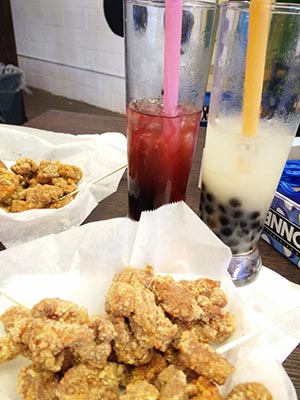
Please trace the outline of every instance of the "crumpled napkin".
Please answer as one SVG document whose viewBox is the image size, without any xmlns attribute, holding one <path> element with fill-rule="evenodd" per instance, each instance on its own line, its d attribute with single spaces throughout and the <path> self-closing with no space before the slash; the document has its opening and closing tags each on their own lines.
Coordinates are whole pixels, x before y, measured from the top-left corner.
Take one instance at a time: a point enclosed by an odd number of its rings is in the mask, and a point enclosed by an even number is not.
<svg viewBox="0 0 300 400">
<path fill-rule="evenodd" d="M 126 164 L 127 160 L 126 145 L 126 139 L 123 134 L 115 132 L 106 133 L 99 135 L 95 134 L 87 135 L 75 135 L 45 131 L 24 127 L 20 127 L 9 125 L 0 125 L 0 159 L 11 164 L 17 159 L 23 157 L 29 157 L 38 162 L 44 159 L 58 160 L 64 163 L 77 165 L 83 169 L 83 178 L 79 185 L 81 189 L 73 201 L 64 207 L 56 210 L 48 209 L 29 210 L 21 213 L 8 213 L 0 208 L 0 240 L 7 248 L 31 240 L 53 233 L 58 233 L 80 225 L 97 205 L 102 200 L 116 191 L 124 170 L 119 171 L 104 180 L 92 185 L 87 184 L 103 176 L 119 167 Z"/>
<path fill-rule="evenodd" d="M 29 307 L 45 297 L 59 297 L 73 301 L 88 308 L 91 313 L 103 312 L 105 294 L 111 282 L 113 275 L 127 265 L 142 267 L 148 264 L 153 265 L 156 273 L 171 273 L 177 278 L 191 279 L 202 276 L 221 280 L 222 286 L 229 299 L 228 309 L 235 314 L 237 321 L 237 329 L 231 340 L 244 335 L 273 317 L 276 312 L 281 313 L 281 309 L 273 310 L 273 316 L 269 312 L 269 306 L 276 303 L 278 291 L 284 292 L 284 297 L 279 300 L 287 306 L 284 311 L 295 306 L 291 303 L 300 292 L 299 285 L 293 286 L 292 295 L 287 288 L 285 280 L 271 271 L 272 278 L 276 277 L 276 291 L 272 294 L 273 281 L 268 274 L 268 269 L 264 268 L 252 293 L 250 284 L 243 293 L 234 286 L 227 272 L 232 253 L 204 224 L 183 201 L 162 207 L 152 212 L 143 212 L 140 222 L 134 222 L 125 217 L 90 223 L 56 235 L 50 235 L 18 246 L 0 253 L 0 286 L 10 295 Z M 287 348 L 280 335 L 274 335 L 269 330 L 247 342 L 225 353 L 226 357 L 236 366 L 237 370 L 230 378 L 224 387 L 222 392 L 227 393 L 235 384 L 254 380 L 266 384 L 276 400 L 297 400 L 295 390 L 281 363 L 279 347 L 284 346 L 285 358 L 300 339 L 299 332 L 286 321 L 284 328 L 293 339 Z M 0 367 L 0 397 L 2 392 L 14 400 L 18 399 L 15 389 L 15 379 L 23 360 L 20 358 Z M 268 309 L 259 301 L 259 310 L 252 296 L 264 296 L 268 285 Z M 0 313 L 12 304 L 9 300 L 0 297 Z M 296 325 L 300 323 L 300 315 L 296 314 L 292 322 Z"/>
</svg>

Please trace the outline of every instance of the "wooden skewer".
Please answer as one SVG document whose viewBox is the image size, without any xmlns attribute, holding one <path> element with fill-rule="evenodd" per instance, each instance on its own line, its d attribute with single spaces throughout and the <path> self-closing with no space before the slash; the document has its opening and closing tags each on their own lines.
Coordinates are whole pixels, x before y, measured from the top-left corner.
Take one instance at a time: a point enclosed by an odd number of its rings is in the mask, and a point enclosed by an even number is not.
<svg viewBox="0 0 300 400">
<path fill-rule="evenodd" d="M 27 307 L 8 294 L 7 293 L 3 291 L 4 290 L 0 288 L 0 296 L 1 294 L 4 298 L 5 297 L 15 304 L 23 307 L 28 309 L 28 307 Z"/>
<path fill-rule="evenodd" d="M 125 164 L 120 167 L 117 168 L 103 176 L 94 180 L 90 182 L 88 182 L 88 185 L 91 185 L 96 183 L 108 177 L 121 170 L 126 168 L 127 166 L 127 164 Z M 78 193 L 81 189 L 79 186 L 77 189 L 72 192 L 69 193 L 61 197 L 59 200 L 61 200 L 69 196 L 71 196 Z"/>
<path fill-rule="evenodd" d="M 286 318 L 290 316 L 297 311 L 300 311 L 300 307 L 299 306 L 271 320 L 265 324 L 261 327 L 232 341 L 227 343 L 216 350 L 217 353 L 221 354 L 249 340 L 258 335 L 270 327 L 280 322 Z"/>
</svg>

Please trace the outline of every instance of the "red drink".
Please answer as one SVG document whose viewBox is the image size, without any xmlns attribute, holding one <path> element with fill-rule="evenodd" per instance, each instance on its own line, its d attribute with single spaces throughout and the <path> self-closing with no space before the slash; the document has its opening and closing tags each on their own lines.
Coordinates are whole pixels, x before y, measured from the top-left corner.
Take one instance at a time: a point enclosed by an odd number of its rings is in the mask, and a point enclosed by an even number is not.
<svg viewBox="0 0 300 400">
<path fill-rule="evenodd" d="M 130 103 L 127 109 L 128 168 L 129 216 L 138 221 L 143 210 L 152 210 L 164 204 L 184 200 L 188 182 L 193 156 L 196 144 L 201 113 L 189 107 L 180 107 L 178 116 L 172 118 L 163 116 L 162 105 L 156 101 L 146 100 Z"/>
</svg>

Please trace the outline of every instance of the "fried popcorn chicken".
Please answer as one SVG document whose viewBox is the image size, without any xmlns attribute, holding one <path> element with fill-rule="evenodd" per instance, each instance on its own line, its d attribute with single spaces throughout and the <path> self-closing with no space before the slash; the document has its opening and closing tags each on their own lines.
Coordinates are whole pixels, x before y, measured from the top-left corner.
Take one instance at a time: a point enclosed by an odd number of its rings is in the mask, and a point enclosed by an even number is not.
<svg viewBox="0 0 300 400">
<path fill-rule="evenodd" d="M 242 383 L 235 386 L 227 396 L 225 396 L 224 400 L 272 400 L 273 398 L 271 394 L 268 390 L 263 384 L 256 382 L 251 382 L 247 383 Z"/>
<path fill-rule="evenodd" d="M 176 281 L 169 276 L 155 277 L 152 266 L 141 269 L 129 267 L 115 275 L 105 299 L 105 313 L 101 315 L 89 315 L 87 309 L 68 301 L 55 298 L 45 298 L 30 309 L 20 306 L 9 307 L 0 317 L 7 335 L 0 337 L 0 363 L 11 360 L 20 354 L 32 361 L 32 365 L 22 369 L 18 377 L 17 388 L 24 400 L 132 400 L 222 400 L 218 385 L 223 385 L 236 368 L 212 348 L 208 343 L 225 341 L 235 330 L 235 317 L 225 309 L 227 299 L 218 282 L 207 279 L 191 281 Z M 271 400 L 272 396 L 264 386 L 256 382 L 236 385 L 224 400 Z"/>
<path fill-rule="evenodd" d="M 78 306 L 72 302 L 56 298 L 45 298 L 38 303 L 33 306 L 31 310 L 31 316 L 34 318 L 42 318 L 63 321 L 68 323 L 85 324 L 89 323 L 89 316 L 86 308 Z"/>
<path fill-rule="evenodd" d="M 117 365 L 114 363 L 108 363 L 103 369 L 91 368 L 83 364 L 80 364 L 68 370 L 60 381 L 57 389 L 58 399 L 65 400 L 115 400 L 119 399 L 119 394 L 120 388 L 125 380 L 126 372 L 126 368 L 122 365 Z"/>
<path fill-rule="evenodd" d="M 120 400 L 157 400 L 161 398 L 158 390 L 153 385 L 148 382 L 144 380 L 137 380 L 139 381 L 130 382 L 127 386 L 124 392 L 120 397 Z"/>
<path fill-rule="evenodd" d="M 203 375 L 217 384 L 223 385 L 230 374 L 234 372 L 235 368 L 224 358 L 213 350 L 208 344 L 200 342 L 193 333 L 187 331 L 183 333 L 178 347 L 180 352 L 179 359 L 184 366 L 194 371 L 199 375 Z"/>
<path fill-rule="evenodd" d="M 59 400 L 59 397 L 57 395 L 57 391 L 59 380 L 58 376 L 53 372 L 45 370 L 41 370 L 36 368 L 32 365 L 30 365 L 21 369 L 17 379 L 17 390 L 20 396 L 21 396 L 26 400 Z"/>
<path fill-rule="evenodd" d="M 144 381 L 144 380 L 150 383 L 153 383 L 157 378 L 161 371 L 166 368 L 168 364 L 166 360 L 162 354 L 158 352 L 154 352 L 152 357 L 151 359 L 148 363 L 135 367 L 131 372 L 131 382 L 136 381 Z"/>
<path fill-rule="evenodd" d="M 160 305 L 166 313 L 170 314 L 173 317 L 181 320 L 188 321 L 199 319 L 203 311 L 202 310 L 197 301 L 197 297 L 193 293 L 184 283 L 184 281 L 177 282 L 169 275 L 167 276 L 156 276 L 152 284 L 151 288 L 155 294 Z"/>
<path fill-rule="evenodd" d="M 188 396 L 189 399 L 198 400 L 222 400 L 222 396 L 220 394 L 218 387 L 211 381 L 205 377 L 203 376 L 198 376 L 197 378 L 192 380 L 188 385 L 186 392 Z"/>
<path fill-rule="evenodd" d="M 128 267 L 113 277 L 112 283 L 106 295 L 105 302 L 105 311 L 114 317 L 127 317 L 133 313 L 135 308 L 134 293 L 134 289 L 133 285 L 136 283 L 140 283 L 143 287 L 149 287 L 154 277 L 153 268 L 149 266 L 143 269 Z"/>
<path fill-rule="evenodd" d="M 1 316 L 0 314 L 0 320 L 2 323 L 6 332 L 10 332 L 9 331 L 16 323 L 16 322 L 22 320 L 20 319 L 29 318 L 31 315 L 31 310 L 23 306 L 19 305 L 9 307 Z"/>
<path fill-rule="evenodd" d="M 35 176 L 36 173 L 38 169 L 38 167 L 37 163 L 33 160 L 29 158 L 22 158 L 17 160 L 15 164 L 11 167 L 11 170 L 17 175 L 21 175 L 29 180 L 30 179 Z"/>
<path fill-rule="evenodd" d="M 47 160 L 43 160 L 38 164 L 33 160 L 29 158 L 19 158 L 9 171 L 3 163 L 0 166 L 0 207 L 8 212 L 21 212 L 32 209 L 41 208 L 48 208 L 55 209 L 63 207 L 73 199 L 74 195 L 69 195 L 78 188 L 76 183 L 81 179 L 83 174 L 80 168 L 73 165 L 63 164 L 59 161 Z"/>
<path fill-rule="evenodd" d="M 119 274 L 116 275 L 107 294 L 105 304 L 106 310 L 112 321 L 117 332 L 114 348 L 119 359 L 123 362 L 135 365 L 148 362 L 152 355 L 152 350 L 156 349 L 162 351 L 166 350 L 168 346 L 176 335 L 177 327 L 167 317 L 161 307 L 157 305 L 154 293 L 148 288 L 153 278 L 153 271 L 150 266 L 144 270 L 128 267 Z M 129 349 L 133 350 L 129 356 L 130 351 Z"/>
<path fill-rule="evenodd" d="M 23 189 L 23 188 L 21 184 L 22 183 L 22 179 L 19 175 L 15 175 L 15 174 L 7 170 L 3 170 L 6 172 L 1 174 L 0 175 L 0 201 L 4 207 L 8 206 L 10 200 L 14 198 L 13 196 L 18 196 L 21 191 L 22 193 Z"/>
<path fill-rule="evenodd" d="M 93 330 L 95 338 L 95 342 L 98 344 L 102 342 L 105 342 L 110 343 L 116 336 L 116 332 L 113 325 L 106 315 L 92 315 L 89 319 L 88 324 L 89 328 Z"/>
<path fill-rule="evenodd" d="M 160 395 L 159 400 L 184 400 L 188 399 L 186 392 L 187 387 L 186 376 L 183 371 L 182 371 L 175 366 L 174 365 L 170 365 L 161 372 L 156 380 L 155 385 L 160 391 Z"/>
<path fill-rule="evenodd" d="M 113 348 L 116 354 L 118 361 L 126 364 L 133 365 L 140 365 L 145 364 L 151 360 L 153 352 L 152 348 L 146 345 L 144 346 L 137 341 L 132 332 L 128 324 L 125 319 L 126 318 L 118 317 L 111 320 L 113 324 L 116 334 L 116 336 L 113 342 Z"/>
</svg>

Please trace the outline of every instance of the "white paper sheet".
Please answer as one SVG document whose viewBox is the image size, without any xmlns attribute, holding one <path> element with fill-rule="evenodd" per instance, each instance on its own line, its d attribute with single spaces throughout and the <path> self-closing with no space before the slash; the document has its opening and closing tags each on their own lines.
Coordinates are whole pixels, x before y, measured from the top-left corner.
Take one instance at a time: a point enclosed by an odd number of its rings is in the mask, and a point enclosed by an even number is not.
<svg viewBox="0 0 300 400">
<path fill-rule="evenodd" d="M 18 246 L 0 253 L 0 286 L 9 294 L 29 307 L 45 297 L 59 297 L 70 300 L 87 307 L 90 313 L 103 312 L 104 297 L 114 274 L 127 265 L 142 267 L 148 264 L 153 264 L 156 273 L 171 273 L 179 278 L 191 279 L 202 276 L 221 280 L 223 288 L 229 299 L 228 309 L 237 316 L 237 331 L 233 337 L 239 337 L 257 327 L 259 323 L 264 324 L 270 316 L 263 303 L 259 303 L 261 310 L 258 309 L 252 296 L 263 295 L 268 284 L 268 304 L 272 303 L 286 284 L 285 280 L 276 274 L 276 292 L 272 293 L 272 281 L 262 272 L 258 287 L 251 293 L 251 284 L 246 295 L 239 296 L 240 289 L 236 289 L 226 272 L 231 256 L 230 250 L 219 241 L 184 202 L 162 207 L 154 212 L 143 213 L 141 220 L 137 223 L 125 218 L 120 218 L 92 223 L 55 235 L 44 237 Z M 266 384 L 276 400 L 297 400 L 295 391 L 281 364 L 274 356 L 279 346 L 283 345 L 281 336 L 269 336 L 269 331 L 226 353 L 226 357 L 236 366 L 237 370 L 224 387 L 224 392 L 228 392 L 234 384 L 245 381 L 255 380 Z M 2 392 L 15 400 L 19 399 L 15 391 L 15 379 L 20 366 L 19 360 L 0 366 L 0 397 Z M 289 347 L 289 351 L 293 350 L 294 343 L 300 341 L 299 331 L 289 333 L 294 337 Z M 290 293 L 287 289 L 281 302 L 292 308 Z M 11 305 L 10 301 L 0 297 L 0 313 Z M 295 285 L 293 295 L 300 294 L 300 287 Z M 300 316 L 294 317 L 294 322 L 299 324 Z M 259 319 L 255 312 L 260 312 Z M 287 349 L 285 342 L 285 356 Z"/>
<path fill-rule="evenodd" d="M 83 178 L 79 185 L 81 189 L 73 201 L 64 207 L 56 210 L 50 209 L 29 210 L 21 213 L 8 213 L 0 208 L 0 240 L 7 248 L 53 233 L 58 233 L 80 225 L 97 205 L 102 200 L 116 191 L 124 170 L 119 171 L 106 179 L 93 185 L 87 185 L 91 181 L 103 176 L 121 166 L 126 164 L 127 160 L 126 145 L 126 138 L 122 133 L 111 132 L 99 135 L 75 135 L 45 131 L 30 128 L 7 125 L 0 125 L 0 160 L 12 162 L 19 158 L 28 157 L 38 162 L 42 160 L 58 160 L 64 163 L 73 164 L 83 168 Z"/>
</svg>

